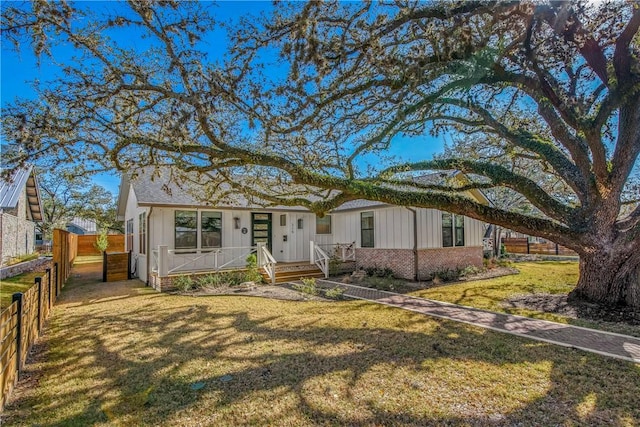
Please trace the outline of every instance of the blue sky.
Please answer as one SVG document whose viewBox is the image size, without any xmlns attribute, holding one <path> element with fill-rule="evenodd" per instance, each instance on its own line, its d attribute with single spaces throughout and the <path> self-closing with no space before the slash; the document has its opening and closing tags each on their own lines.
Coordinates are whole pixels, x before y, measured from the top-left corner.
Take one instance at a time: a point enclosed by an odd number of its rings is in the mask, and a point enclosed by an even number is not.
<svg viewBox="0 0 640 427">
<path fill-rule="evenodd" d="M 17 53 L 12 50 L 12 46 L 6 45 L 3 41 L 1 57 L 1 84 L 0 99 L 3 106 L 11 102 L 17 97 L 33 99 L 36 95 L 32 88 L 33 82 L 38 81 L 44 83 L 58 74 L 58 68 L 49 58 L 43 57 L 39 66 L 36 59 L 27 46 L 23 46 L 21 52 Z M 441 137 L 437 138 L 426 136 L 417 141 L 414 137 L 409 144 L 409 138 L 397 137 L 386 154 L 394 156 L 406 161 L 412 161 L 430 159 L 434 153 L 442 152 L 445 140 Z M 217 18 L 222 21 L 233 20 L 243 14 L 257 14 L 271 7 L 271 2 L 223 1 L 218 3 L 216 10 Z M 106 188 L 115 195 L 118 193 L 119 176 L 116 172 L 99 174 L 93 177 L 94 182 Z M 85 2 L 91 9 L 102 8 L 112 8 L 117 6 L 112 2 Z M 71 52 L 63 48 L 59 48 L 54 51 L 54 56 L 67 59 Z M 215 41 L 224 43 L 223 34 L 214 34 Z"/>
</svg>

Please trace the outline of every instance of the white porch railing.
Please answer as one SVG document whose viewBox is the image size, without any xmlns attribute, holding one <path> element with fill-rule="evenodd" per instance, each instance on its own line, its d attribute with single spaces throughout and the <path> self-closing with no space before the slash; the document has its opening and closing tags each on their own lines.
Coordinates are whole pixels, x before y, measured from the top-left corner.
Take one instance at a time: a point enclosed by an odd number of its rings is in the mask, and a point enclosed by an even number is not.
<svg viewBox="0 0 640 427">
<path fill-rule="evenodd" d="M 169 250 L 167 246 L 161 245 L 157 249 L 152 251 L 152 271 L 156 273 L 161 277 L 165 277 L 169 274 L 184 272 L 213 271 L 246 267 L 247 263 L 246 259 L 249 255 L 256 253 L 257 247 L 231 247 L 217 248 L 209 250 Z"/>
<path fill-rule="evenodd" d="M 324 274 L 327 279 L 329 276 L 329 262 L 330 258 L 328 254 L 318 245 L 314 241 L 310 241 L 310 263 L 317 265 Z"/>
<path fill-rule="evenodd" d="M 316 246 L 319 246 L 329 257 L 343 262 L 348 261 L 355 261 L 356 257 L 355 246 L 355 241 L 350 243 L 323 244 L 316 244 Z"/>
<path fill-rule="evenodd" d="M 264 243 L 258 243 L 257 250 L 258 266 L 264 269 L 270 280 L 272 284 L 275 284 L 276 278 L 276 266 L 277 262 Z"/>
</svg>

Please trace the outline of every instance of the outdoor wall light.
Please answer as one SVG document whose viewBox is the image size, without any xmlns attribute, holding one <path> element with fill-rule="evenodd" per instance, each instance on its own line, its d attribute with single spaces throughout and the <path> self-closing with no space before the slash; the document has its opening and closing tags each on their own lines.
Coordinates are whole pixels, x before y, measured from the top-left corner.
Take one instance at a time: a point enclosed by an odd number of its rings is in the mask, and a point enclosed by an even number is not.
<svg viewBox="0 0 640 427">
<path fill-rule="evenodd" d="M 240 229 L 240 218 L 238 217 L 234 217 L 233 220 L 234 225 L 234 229 Z"/>
<path fill-rule="evenodd" d="M 297 228 L 299 229 L 303 229 L 303 219 L 301 218 L 297 220 Z"/>
</svg>

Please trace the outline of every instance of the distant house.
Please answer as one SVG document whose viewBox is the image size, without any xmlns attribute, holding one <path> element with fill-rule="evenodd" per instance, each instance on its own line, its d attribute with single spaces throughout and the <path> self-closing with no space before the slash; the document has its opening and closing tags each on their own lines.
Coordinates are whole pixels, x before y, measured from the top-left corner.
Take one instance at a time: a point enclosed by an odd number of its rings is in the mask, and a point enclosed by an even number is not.
<svg viewBox="0 0 640 427">
<path fill-rule="evenodd" d="M 66 224 L 66 230 L 75 234 L 81 235 L 98 234 L 98 228 L 96 223 L 94 220 L 81 218 L 74 218 Z"/>
<path fill-rule="evenodd" d="M 230 202 L 210 204 L 201 203 L 188 192 L 168 179 L 168 172 L 152 178 L 151 173 L 140 173 L 135 180 L 124 174 L 120 187 L 118 205 L 118 219 L 125 221 L 126 250 L 131 251 L 137 273 L 141 279 L 160 289 L 165 288 L 169 276 L 180 273 L 242 267 L 248 254 L 257 253 L 266 269 L 271 264 L 317 264 L 326 275 L 325 255 L 354 262 L 356 268 L 390 268 L 398 278 L 425 280 L 434 272 L 473 265 L 482 267 L 484 223 L 470 218 L 433 209 L 403 207 L 362 200 L 346 202 L 322 218 L 302 207 L 277 206 L 266 208 L 251 203 L 239 194 Z M 483 204 L 489 202 L 479 191 L 468 194 Z"/>
<path fill-rule="evenodd" d="M 42 210 L 37 180 L 32 165 L 16 170 L 9 178 L 0 180 L 0 251 L 3 263 L 10 258 L 35 252 L 36 222 L 42 221 Z"/>
</svg>

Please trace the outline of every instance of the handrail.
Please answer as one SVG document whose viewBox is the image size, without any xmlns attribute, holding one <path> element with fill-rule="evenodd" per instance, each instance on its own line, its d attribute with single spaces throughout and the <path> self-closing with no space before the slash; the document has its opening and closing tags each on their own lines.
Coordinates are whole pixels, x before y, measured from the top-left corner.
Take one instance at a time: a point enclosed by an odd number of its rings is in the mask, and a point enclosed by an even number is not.
<svg viewBox="0 0 640 427">
<path fill-rule="evenodd" d="M 258 246 L 259 260 L 258 265 L 264 269 L 270 280 L 273 285 L 276 281 L 276 271 L 275 266 L 277 262 L 267 247 L 264 243 L 259 243 Z"/>
<path fill-rule="evenodd" d="M 355 261 L 356 257 L 355 246 L 355 241 L 350 243 L 345 243 L 323 244 L 317 245 L 322 249 L 328 254 L 330 254 L 330 257 L 344 262 L 349 261 Z"/>
<path fill-rule="evenodd" d="M 318 245 L 315 242 L 311 241 L 312 253 L 312 260 L 320 269 L 324 274 L 327 279 L 329 276 L 329 260 L 330 258 L 328 254 Z"/>
<path fill-rule="evenodd" d="M 251 246 L 249 247 L 229 247 L 205 249 L 175 249 L 167 250 L 168 265 L 172 267 L 167 269 L 168 274 L 179 272 L 212 270 L 217 271 L 233 266 L 244 267 L 245 265 L 244 260 L 250 255 L 256 252 L 256 247 Z M 158 250 L 152 250 L 152 258 L 155 263 L 152 267 L 152 272 L 158 272 L 159 267 L 159 254 Z M 230 256 L 227 260 L 225 255 Z"/>
</svg>

